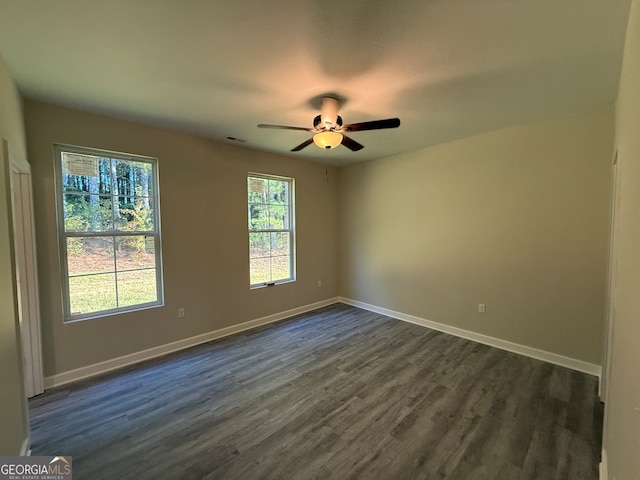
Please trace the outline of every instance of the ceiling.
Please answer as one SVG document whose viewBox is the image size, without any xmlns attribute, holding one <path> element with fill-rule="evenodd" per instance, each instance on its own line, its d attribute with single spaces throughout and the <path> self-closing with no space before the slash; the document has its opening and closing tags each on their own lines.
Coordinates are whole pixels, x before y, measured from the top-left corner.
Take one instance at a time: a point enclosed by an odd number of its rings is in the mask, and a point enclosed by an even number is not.
<svg viewBox="0 0 640 480">
<path fill-rule="evenodd" d="M 377 158 L 545 118 L 576 113 L 612 104 L 615 100 L 630 0 L 323 0 L 214 0 L 171 1 L 167 0 L 0 0 L 0 51 L 25 97 L 176 129 L 247 147 L 338 165 Z M 288 151 L 311 136 L 308 132 L 258 129 L 258 123 L 310 126 L 319 108 L 318 97 L 329 92 L 344 99 L 340 112 L 346 124 L 399 116 L 402 122 L 398 129 L 354 132 L 351 137 L 366 147 L 357 153 L 342 146 L 326 151 L 312 145 L 297 153 Z M 227 137 L 241 138 L 245 143 L 230 142 Z"/>
</svg>

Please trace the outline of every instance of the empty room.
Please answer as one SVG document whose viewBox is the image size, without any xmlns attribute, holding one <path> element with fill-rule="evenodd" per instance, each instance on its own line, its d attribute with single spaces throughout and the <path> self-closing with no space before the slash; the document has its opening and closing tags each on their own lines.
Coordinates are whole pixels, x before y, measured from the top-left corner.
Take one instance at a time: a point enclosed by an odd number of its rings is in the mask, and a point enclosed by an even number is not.
<svg viewBox="0 0 640 480">
<path fill-rule="evenodd" d="M 0 0 L 0 478 L 149 479 L 454 479 L 458 480 L 577 479 L 634 480 L 640 478 L 640 49 L 640 0 L 466 0 L 210 2 Z"/>
</svg>

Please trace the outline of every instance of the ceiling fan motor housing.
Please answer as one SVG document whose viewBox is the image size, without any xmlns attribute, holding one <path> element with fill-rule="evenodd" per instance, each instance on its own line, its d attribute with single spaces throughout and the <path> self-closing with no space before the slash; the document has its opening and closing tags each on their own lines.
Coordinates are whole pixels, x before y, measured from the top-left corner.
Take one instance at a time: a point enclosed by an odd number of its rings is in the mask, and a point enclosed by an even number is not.
<svg viewBox="0 0 640 480">
<path fill-rule="evenodd" d="M 328 130 L 337 126 L 338 117 L 339 103 L 338 99 L 331 97 L 323 97 L 322 102 L 321 113 L 322 125 L 324 129 Z"/>
<path fill-rule="evenodd" d="M 322 124 L 322 120 L 321 115 L 317 115 L 314 119 L 313 124 L 314 128 L 319 130 L 326 129 L 330 129 L 326 127 Z M 338 128 L 342 127 L 343 123 L 343 121 L 342 117 L 338 115 L 337 118 L 334 128 Z"/>
</svg>

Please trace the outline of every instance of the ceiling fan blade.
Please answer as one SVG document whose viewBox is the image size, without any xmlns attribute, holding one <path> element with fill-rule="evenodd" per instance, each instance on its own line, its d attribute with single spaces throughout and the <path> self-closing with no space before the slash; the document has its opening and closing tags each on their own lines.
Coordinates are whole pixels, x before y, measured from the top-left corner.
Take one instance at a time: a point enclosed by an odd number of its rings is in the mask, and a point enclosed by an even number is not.
<svg viewBox="0 0 640 480">
<path fill-rule="evenodd" d="M 400 118 L 389 118 L 391 119 L 378 120 L 358 123 L 343 125 L 341 131 L 351 132 L 368 130 L 383 129 L 394 128 L 399 127 L 400 123 Z"/>
<path fill-rule="evenodd" d="M 258 124 L 257 127 L 262 128 L 278 129 L 291 130 L 311 131 L 315 130 L 312 128 L 301 127 L 291 126 L 276 125 L 264 124 Z"/>
<path fill-rule="evenodd" d="M 353 151 L 357 151 L 363 149 L 364 147 L 363 145 L 357 142 L 343 134 L 342 135 L 342 140 L 341 144 Z"/>
<path fill-rule="evenodd" d="M 290 151 L 294 152 L 299 151 L 306 147 L 312 143 L 313 143 L 313 138 L 311 138 L 307 140 L 299 145 L 295 147 Z"/>
</svg>

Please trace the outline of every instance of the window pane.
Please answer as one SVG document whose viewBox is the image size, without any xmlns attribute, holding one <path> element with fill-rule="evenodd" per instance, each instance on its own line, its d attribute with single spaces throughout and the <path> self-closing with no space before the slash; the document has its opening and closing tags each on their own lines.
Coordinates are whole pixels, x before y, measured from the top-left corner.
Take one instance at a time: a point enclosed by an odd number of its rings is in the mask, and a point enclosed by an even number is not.
<svg viewBox="0 0 640 480">
<path fill-rule="evenodd" d="M 281 205 L 288 204 L 288 198 L 289 182 L 287 181 L 269 179 L 268 183 L 269 193 L 268 199 L 268 203 L 273 204 L 277 204 Z"/>
<path fill-rule="evenodd" d="M 252 285 L 255 284 L 268 282 L 271 280 L 270 267 L 270 258 L 257 258 L 255 259 L 250 259 L 250 282 Z"/>
<path fill-rule="evenodd" d="M 121 195 L 127 197 L 149 197 L 153 195 L 152 168 L 151 163 L 114 159 L 113 166 L 117 183 L 114 187 L 113 191 L 113 195 Z"/>
<path fill-rule="evenodd" d="M 270 256 L 270 233 L 249 233 L 250 243 L 250 257 L 251 259 L 255 258 L 266 257 Z"/>
<path fill-rule="evenodd" d="M 154 217 L 153 204 L 152 200 L 146 197 L 126 197 L 120 196 L 114 212 L 115 223 L 116 229 L 122 231 L 154 231 Z"/>
<path fill-rule="evenodd" d="M 154 236 L 136 235 L 133 236 L 119 237 L 116 238 L 116 263 L 118 272 L 125 270 L 130 270 L 146 268 L 155 268 L 154 240 Z"/>
<path fill-rule="evenodd" d="M 253 193 L 249 192 L 249 198 L 248 202 L 251 204 L 262 205 L 266 205 L 266 193 L 264 194 Z"/>
<path fill-rule="evenodd" d="M 115 277 L 114 273 L 103 274 L 73 277 L 69 278 L 69 283 L 70 311 L 72 315 L 84 313 L 95 312 L 103 310 L 112 309 L 117 307 L 116 300 Z"/>
<path fill-rule="evenodd" d="M 252 177 L 248 177 L 248 202 L 251 203 L 258 203 L 258 204 L 266 202 L 266 198 L 268 183 L 266 179 Z"/>
<path fill-rule="evenodd" d="M 65 231 L 70 232 L 75 232 L 86 231 L 90 232 L 109 231 L 112 227 L 112 220 L 111 197 L 98 195 L 72 194 L 65 194 L 63 207 L 64 209 L 64 217 Z"/>
<path fill-rule="evenodd" d="M 271 280 L 274 281 L 286 279 L 290 278 L 290 258 L 289 254 L 284 256 L 275 256 L 271 258 Z"/>
<path fill-rule="evenodd" d="M 251 204 L 249 207 L 249 212 L 248 216 L 249 220 L 249 229 L 254 230 L 269 229 L 269 213 L 268 206 L 259 205 Z"/>
<path fill-rule="evenodd" d="M 283 233 L 270 233 L 271 253 L 272 256 L 290 255 L 290 237 L 288 231 Z"/>
<path fill-rule="evenodd" d="M 68 273 L 70 276 L 83 275 L 95 273 L 100 273 L 115 272 L 113 241 L 113 237 L 91 237 L 87 238 L 67 237 L 67 257 Z"/>
<path fill-rule="evenodd" d="M 146 269 L 140 270 L 124 272 L 118 272 L 117 276 L 118 282 L 118 303 L 119 307 L 129 306 L 134 305 L 153 302 L 157 301 L 156 280 L 156 269 Z"/>
<path fill-rule="evenodd" d="M 62 153 L 62 174 L 63 190 L 66 192 L 82 192 L 94 194 L 109 194 L 111 186 L 111 164 L 110 159 L 91 155 L 66 153 Z"/>
<path fill-rule="evenodd" d="M 287 206 L 269 205 L 269 229 L 289 229 L 289 210 Z"/>
</svg>

